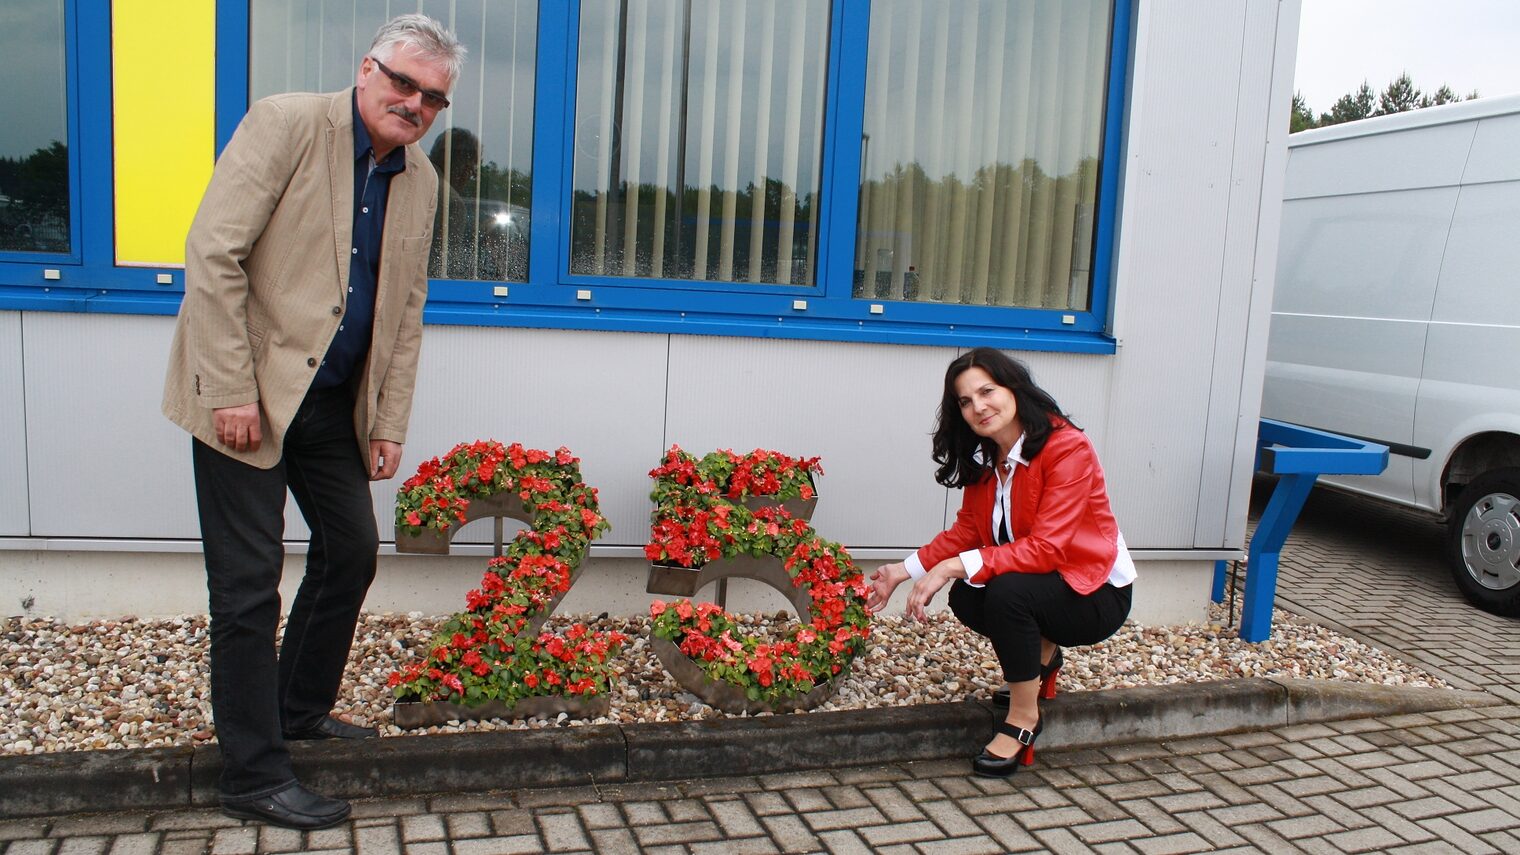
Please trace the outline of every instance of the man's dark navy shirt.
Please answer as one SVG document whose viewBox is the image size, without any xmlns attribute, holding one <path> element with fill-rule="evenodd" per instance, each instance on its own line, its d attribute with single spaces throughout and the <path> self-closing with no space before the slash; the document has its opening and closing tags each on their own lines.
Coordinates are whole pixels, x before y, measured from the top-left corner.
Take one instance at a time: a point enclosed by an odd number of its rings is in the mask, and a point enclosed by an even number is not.
<svg viewBox="0 0 1520 855">
<path fill-rule="evenodd" d="M 397 147 L 384 160 L 372 165 L 372 141 L 357 108 L 357 92 L 353 99 L 354 150 L 354 200 L 350 273 L 343 319 L 312 384 L 312 388 L 332 388 L 349 382 L 355 369 L 364 364 L 371 341 L 387 199 L 391 177 L 405 169 L 405 147 Z"/>
</svg>

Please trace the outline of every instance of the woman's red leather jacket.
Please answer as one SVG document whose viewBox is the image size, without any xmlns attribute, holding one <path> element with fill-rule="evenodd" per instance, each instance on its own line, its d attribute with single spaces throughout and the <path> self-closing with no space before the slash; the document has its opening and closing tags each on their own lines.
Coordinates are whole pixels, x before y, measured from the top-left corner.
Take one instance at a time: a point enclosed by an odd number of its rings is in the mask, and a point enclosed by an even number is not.
<svg viewBox="0 0 1520 855">
<path fill-rule="evenodd" d="M 983 585 L 995 575 L 1011 572 L 1037 573 L 1058 572 L 1074 591 L 1085 596 L 1101 587 L 1108 579 L 1117 559 L 1119 530 L 1109 504 L 1104 476 L 1091 443 L 1085 434 L 1057 417 L 1044 448 L 1027 466 L 1015 466 L 1009 499 L 1013 542 L 993 546 L 992 512 L 998 486 L 992 469 L 980 481 L 964 489 L 963 503 L 953 526 L 916 552 L 925 569 L 969 550 L 979 550 L 984 566 L 969 581 Z"/>
</svg>

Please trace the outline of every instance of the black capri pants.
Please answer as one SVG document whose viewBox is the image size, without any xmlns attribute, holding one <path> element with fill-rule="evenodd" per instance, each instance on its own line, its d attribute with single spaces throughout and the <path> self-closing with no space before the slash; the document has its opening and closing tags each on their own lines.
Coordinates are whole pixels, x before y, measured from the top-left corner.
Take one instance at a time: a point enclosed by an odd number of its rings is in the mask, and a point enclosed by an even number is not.
<svg viewBox="0 0 1520 855">
<path fill-rule="evenodd" d="M 1107 583 L 1089 595 L 1081 595 L 1074 591 L 1057 572 L 1035 574 L 1012 572 L 995 575 L 981 588 L 956 580 L 949 593 L 949 605 L 960 622 L 990 640 L 1009 684 L 1036 679 L 1040 673 L 1041 637 L 1063 647 L 1092 645 L 1111 637 L 1122 625 L 1130 612 L 1133 584 L 1119 588 Z"/>
</svg>

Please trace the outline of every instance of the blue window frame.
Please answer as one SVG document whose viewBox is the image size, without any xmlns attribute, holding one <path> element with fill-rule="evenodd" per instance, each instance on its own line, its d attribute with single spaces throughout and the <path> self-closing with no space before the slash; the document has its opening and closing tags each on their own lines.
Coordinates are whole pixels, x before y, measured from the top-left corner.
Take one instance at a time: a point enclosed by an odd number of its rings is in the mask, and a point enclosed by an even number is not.
<svg viewBox="0 0 1520 855">
<path fill-rule="evenodd" d="M 77 209 L 77 123 L 69 111 L 74 103 L 67 45 L 73 41 L 63 0 L 23 0 L 11 14 L 10 26 L 0 34 L 0 65 L 16 85 L 0 94 L 0 108 L 14 120 L 0 133 L 0 224 L 0 260 L 77 261 L 77 231 L 72 213 Z M 61 160 L 62 175 L 56 170 Z"/>
<path fill-rule="evenodd" d="M 685 279 L 626 278 L 571 273 L 570 256 L 575 103 L 581 0 L 542 0 L 538 17 L 530 232 L 527 282 L 432 280 L 426 318 L 429 323 L 699 334 L 945 345 L 989 344 L 1006 348 L 1101 353 L 1115 350 L 1108 326 L 1123 113 L 1133 0 L 1115 0 L 1110 28 L 1088 311 L 883 301 L 854 295 L 855 256 L 872 0 L 830 0 L 815 274 L 809 284 L 701 283 Z M 110 25 L 107 15 L 77 15 L 78 0 L 68 0 L 71 153 L 74 248 L 71 256 L 47 261 L 0 256 L 0 308 L 171 313 L 177 308 L 180 274 L 169 288 L 157 284 L 152 272 L 113 265 L 111 206 L 81 207 L 79 198 L 108 198 L 112 188 L 110 126 L 98 119 L 82 126 L 78 116 L 110 116 Z M 249 103 L 249 0 L 217 0 L 217 148 L 224 146 Z M 62 283 L 43 280 L 43 268 L 77 267 Z"/>
<path fill-rule="evenodd" d="M 64 28 L 68 138 L 70 247 L 67 253 L 0 253 L 0 309 L 150 313 L 171 313 L 177 310 L 179 285 L 159 283 L 157 270 L 116 266 L 114 255 L 114 212 L 112 204 L 101 204 L 113 195 L 111 43 L 111 17 L 98 0 L 64 0 Z M 169 274 L 175 282 L 183 278 L 176 272 Z"/>
</svg>

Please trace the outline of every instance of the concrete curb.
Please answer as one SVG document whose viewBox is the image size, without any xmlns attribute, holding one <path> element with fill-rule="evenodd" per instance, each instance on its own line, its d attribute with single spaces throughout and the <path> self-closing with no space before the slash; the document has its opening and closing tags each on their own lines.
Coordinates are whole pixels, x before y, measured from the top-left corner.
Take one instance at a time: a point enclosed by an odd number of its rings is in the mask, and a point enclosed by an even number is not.
<svg viewBox="0 0 1520 855">
<path fill-rule="evenodd" d="M 338 743 L 297 743 L 291 747 L 298 777 L 318 792 L 350 798 L 649 781 L 780 772 L 845 765 L 971 757 L 984 743 L 1001 713 L 983 700 L 889 708 L 635 725 L 598 725 L 538 730 L 405 737 Z M 1069 749 L 1206 736 L 1316 722 L 1498 705 L 1503 701 L 1483 693 L 1302 680 L 1250 678 L 1235 680 L 1065 694 L 1045 704 L 1041 749 Z M 215 746 L 0 756 L 0 818 L 125 810 L 167 810 L 216 805 L 220 757 Z"/>
</svg>

